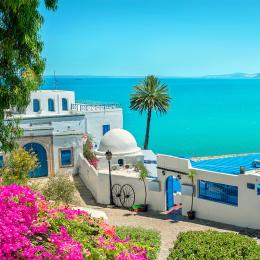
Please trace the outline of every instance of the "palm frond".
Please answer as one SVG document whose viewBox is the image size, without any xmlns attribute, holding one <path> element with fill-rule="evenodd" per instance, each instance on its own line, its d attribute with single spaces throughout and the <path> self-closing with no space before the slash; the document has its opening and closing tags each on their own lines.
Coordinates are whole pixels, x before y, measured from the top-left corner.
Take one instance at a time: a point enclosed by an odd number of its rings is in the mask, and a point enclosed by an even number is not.
<svg viewBox="0 0 260 260">
<path fill-rule="evenodd" d="M 135 92 L 130 95 L 130 109 L 139 111 L 142 114 L 144 111 L 151 110 L 155 111 L 156 113 L 159 112 L 160 114 L 165 113 L 169 110 L 171 98 L 168 93 L 168 88 L 166 84 L 161 84 L 160 80 L 154 76 L 152 75 L 148 75 L 150 76 L 145 77 L 144 81 L 138 85 L 134 86 L 134 91 Z"/>
</svg>

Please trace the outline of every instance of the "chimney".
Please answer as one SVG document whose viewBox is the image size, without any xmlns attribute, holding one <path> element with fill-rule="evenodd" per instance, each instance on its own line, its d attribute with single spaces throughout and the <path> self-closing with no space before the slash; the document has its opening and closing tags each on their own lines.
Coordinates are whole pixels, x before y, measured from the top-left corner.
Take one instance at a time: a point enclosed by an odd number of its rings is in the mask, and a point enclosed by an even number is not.
<svg viewBox="0 0 260 260">
<path fill-rule="evenodd" d="M 245 174 L 245 167 L 244 166 L 240 166 L 240 174 Z"/>
</svg>

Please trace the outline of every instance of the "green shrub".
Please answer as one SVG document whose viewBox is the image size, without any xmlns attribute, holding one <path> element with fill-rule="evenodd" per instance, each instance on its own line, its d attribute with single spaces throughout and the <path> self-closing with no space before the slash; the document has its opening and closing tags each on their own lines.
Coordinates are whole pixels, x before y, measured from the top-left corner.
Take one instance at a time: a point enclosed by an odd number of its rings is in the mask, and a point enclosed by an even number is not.
<svg viewBox="0 0 260 260">
<path fill-rule="evenodd" d="M 260 246 L 256 242 L 256 241 L 246 236 L 241 235 L 231 232 L 203 231 L 188 231 L 190 232 L 180 233 L 178 236 L 174 246 L 169 255 L 168 260 L 174 259 L 175 260 L 181 259 L 182 260 L 196 259 L 211 260 L 220 260 L 227 259 L 225 260 L 238 259 L 260 259 Z"/>
<path fill-rule="evenodd" d="M 36 154 L 25 150 L 22 148 L 18 148 L 10 153 L 6 158 L 4 165 L 4 166 L 0 171 L 0 175 L 1 175 L 3 180 L 2 180 L 4 185 L 8 185 L 14 183 L 21 184 L 25 184 L 28 182 L 29 178 L 29 172 L 33 171 L 38 165 L 38 160 Z"/>
<path fill-rule="evenodd" d="M 52 200 L 56 202 L 62 202 L 66 204 L 72 203 L 74 198 L 75 186 L 73 182 L 67 177 L 61 176 L 57 176 L 59 177 L 51 177 L 43 188 L 43 194 L 47 200 Z"/>
<path fill-rule="evenodd" d="M 149 259 L 152 260 L 158 259 L 157 258 L 160 248 L 161 240 L 160 233 L 157 231 L 151 230 L 147 230 L 142 228 L 124 227 L 116 227 L 116 235 L 120 237 L 121 239 L 125 239 L 129 237 L 132 241 L 137 243 L 147 250 Z"/>
</svg>

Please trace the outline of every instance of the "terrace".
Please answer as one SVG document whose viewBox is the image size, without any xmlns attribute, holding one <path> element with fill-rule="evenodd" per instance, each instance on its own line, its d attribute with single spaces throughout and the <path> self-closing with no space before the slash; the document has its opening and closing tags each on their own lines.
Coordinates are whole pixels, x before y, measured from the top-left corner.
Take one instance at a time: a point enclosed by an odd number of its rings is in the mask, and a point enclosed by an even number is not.
<svg viewBox="0 0 260 260">
<path fill-rule="evenodd" d="M 109 111 L 113 110 L 122 109 L 121 105 L 119 104 L 99 104 L 81 103 L 74 103 L 72 104 L 71 105 L 71 109 L 72 111 L 85 112 L 94 112 Z"/>
</svg>

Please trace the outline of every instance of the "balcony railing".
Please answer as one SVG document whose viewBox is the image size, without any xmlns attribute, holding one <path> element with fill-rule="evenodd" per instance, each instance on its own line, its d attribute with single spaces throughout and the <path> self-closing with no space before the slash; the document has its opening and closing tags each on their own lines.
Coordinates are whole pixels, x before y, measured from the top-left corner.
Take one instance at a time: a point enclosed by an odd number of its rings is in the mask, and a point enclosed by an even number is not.
<svg viewBox="0 0 260 260">
<path fill-rule="evenodd" d="M 120 108 L 122 107 L 118 104 L 89 104 L 73 103 L 75 104 L 71 104 L 71 109 L 72 111 L 89 112 L 96 112 L 105 111 L 109 111 Z"/>
</svg>

